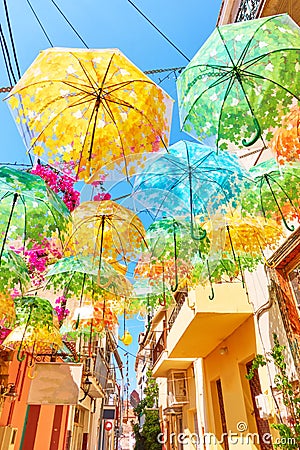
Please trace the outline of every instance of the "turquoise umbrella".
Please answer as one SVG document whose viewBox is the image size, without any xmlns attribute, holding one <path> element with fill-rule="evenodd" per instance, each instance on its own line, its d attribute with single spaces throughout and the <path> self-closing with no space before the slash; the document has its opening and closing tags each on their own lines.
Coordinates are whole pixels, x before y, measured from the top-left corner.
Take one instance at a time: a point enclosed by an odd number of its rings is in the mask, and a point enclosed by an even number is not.
<svg viewBox="0 0 300 450">
<path fill-rule="evenodd" d="M 224 152 L 220 154 L 213 148 L 189 141 L 180 141 L 168 148 L 169 153 L 164 155 L 150 163 L 140 175 L 136 177 L 134 189 L 132 196 L 141 204 L 150 210 L 164 213 L 168 216 L 189 219 L 191 236 L 197 240 L 204 238 L 205 234 L 195 226 L 195 217 L 200 216 L 205 220 L 215 214 L 224 212 L 227 205 L 235 200 L 239 194 L 241 186 L 248 174 L 240 165 L 237 156 Z"/>
</svg>

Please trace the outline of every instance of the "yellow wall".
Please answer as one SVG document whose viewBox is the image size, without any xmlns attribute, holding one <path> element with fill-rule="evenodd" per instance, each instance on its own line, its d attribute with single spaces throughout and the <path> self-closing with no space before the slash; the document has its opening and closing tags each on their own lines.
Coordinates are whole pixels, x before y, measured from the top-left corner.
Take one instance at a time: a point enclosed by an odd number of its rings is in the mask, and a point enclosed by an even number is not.
<svg viewBox="0 0 300 450">
<path fill-rule="evenodd" d="M 208 428 L 207 432 L 214 433 L 218 435 L 222 434 L 219 413 L 219 405 L 216 387 L 216 380 L 220 379 L 222 387 L 225 412 L 228 432 L 236 433 L 240 434 L 238 423 L 247 423 L 247 429 L 244 434 L 257 432 L 255 420 L 252 414 L 253 409 L 249 386 L 247 380 L 245 380 L 245 363 L 253 359 L 256 353 L 256 344 L 254 323 L 253 318 L 249 318 L 213 351 L 204 360 L 204 366 L 206 390 L 207 408 L 207 418 Z M 234 449 L 241 448 L 258 448 L 254 446 L 245 444 L 235 444 L 231 446 L 229 442 L 230 448 Z"/>
</svg>

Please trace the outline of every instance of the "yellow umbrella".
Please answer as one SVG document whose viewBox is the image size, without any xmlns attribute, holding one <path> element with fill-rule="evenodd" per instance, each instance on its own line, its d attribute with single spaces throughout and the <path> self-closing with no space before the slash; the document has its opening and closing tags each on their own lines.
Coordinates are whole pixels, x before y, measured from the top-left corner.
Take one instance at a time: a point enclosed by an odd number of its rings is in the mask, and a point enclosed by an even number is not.
<svg viewBox="0 0 300 450">
<path fill-rule="evenodd" d="M 126 157 L 137 154 L 136 168 L 140 168 L 141 155 L 154 152 L 167 148 L 169 136 L 173 100 L 158 86 L 121 53 L 118 49 L 102 49 L 96 50 L 57 48 L 52 48 L 41 52 L 10 93 L 8 102 L 29 152 L 39 156 L 58 168 L 67 167 L 76 178 L 87 180 L 94 174 L 97 169 L 121 158 L 124 160 L 125 176 L 130 176 L 127 170 Z M 131 161 L 131 170 L 135 170 Z"/>
<path fill-rule="evenodd" d="M 145 229 L 140 219 L 134 212 L 111 200 L 105 200 L 103 201 L 90 201 L 84 202 L 75 209 L 72 214 L 73 222 L 73 228 L 66 246 L 68 250 L 72 252 L 76 251 L 84 255 L 100 256 L 99 267 L 101 266 L 101 258 L 113 265 L 115 269 L 124 273 L 124 266 L 137 259 L 141 251 L 142 244 L 145 244 Z"/>
</svg>

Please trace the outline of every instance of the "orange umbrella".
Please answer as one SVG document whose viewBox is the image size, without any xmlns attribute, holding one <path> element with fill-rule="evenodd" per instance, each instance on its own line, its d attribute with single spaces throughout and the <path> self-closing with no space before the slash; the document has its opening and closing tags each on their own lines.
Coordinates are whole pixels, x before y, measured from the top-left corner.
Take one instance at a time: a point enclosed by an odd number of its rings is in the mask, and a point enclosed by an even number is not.
<svg viewBox="0 0 300 450">
<path fill-rule="evenodd" d="M 300 106 L 294 106 L 289 114 L 285 116 L 282 122 L 282 127 L 275 132 L 273 137 L 269 144 L 270 148 L 275 155 L 279 164 L 283 164 L 286 162 L 290 162 L 299 161 L 300 157 Z"/>
</svg>

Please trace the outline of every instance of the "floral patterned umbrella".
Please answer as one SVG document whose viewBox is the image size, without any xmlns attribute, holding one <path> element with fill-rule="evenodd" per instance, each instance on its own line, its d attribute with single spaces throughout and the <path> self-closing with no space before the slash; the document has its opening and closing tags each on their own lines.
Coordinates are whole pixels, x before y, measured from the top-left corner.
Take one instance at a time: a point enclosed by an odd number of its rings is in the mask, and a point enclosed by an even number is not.
<svg viewBox="0 0 300 450">
<path fill-rule="evenodd" d="M 11 328 L 15 322 L 16 316 L 15 311 L 15 307 L 14 302 L 12 297 L 9 293 L 5 292 L 0 292 L 0 328 Z"/>
<path fill-rule="evenodd" d="M 291 106 L 300 101 L 299 41 L 300 37 L 300 27 L 286 14 L 276 16 L 264 17 L 256 20 L 246 21 L 217 27 L 180 75 L 177 81 L 180 117 L 183 130 L 203 142 L 213 137 L 219 149 L 237 149 L 251 146 L 257 142 L 262 146 L 271 139 L 274 128 L 280 126 L 281 118 L 288 113 Z"/>
<path fill-rule="evenodd" d="M 0 261 L 1 259 L 5 245 L 8 241 L 14 244 L 20 240 L 20 243 L 27 244 L 31 241 L 40 242 L 46 237 L 52 237 L 55 233 L 62 241 L 70 216 L 69 211 L 63 202 L 45 183 L 40 177 L 26 172 L 3 166 L 0 169 L 0 230 L 1 240 Z"/>
<path fill-rule="evenodd" d="M 95 257 L 99 256 L 99 268 L 101 267 L 102 259 L 113 265 L 118 271 L 123 270 L 121 266 L 123 264 L 125 273 L 128 264 L 136 260 L 141 251 L 141 247 L 145 242 L 145 229 L 140 219 L 134 212 L 111 200 L 104 200 L 102 201 L 89 201 L 81 203 L 72 213 L 73 223 L 73 229 L 66 244 L 66 248 L 74 252 Z"/>
<path fill-rule="evenodd" d="M 77 255 L 63 258 L 58 261 L 49 268 L 46 276 L 48 280 L 46 287 L 55 291 L 55 292 L 62 291 L 67 298 L 76 298 L 79 300 L 84 296 L 92 297 L 95 301 L 108 293 L 112 293 L 115 297 L 120 296 L 129 296 L 132 290 L 132 286 L 128 279 L 109 264 L 102 259 L 100 275 L 99 274 L 99 257 Z"/>
<path fill-rule="evenodd" d="M 21 361 L 25 358 L 25 353 L 22 357 L 22 352 L 30 352 L 33 358 L 39 353 L 45 352 L 45 350 L 56 350 L 62 346 L 62 342 L 58 327 L 58 323 L 51 304 L 48 300 L 36 297 L 21 297 L 15 299 L 16 315 L 16 328 L 3 340 L 3 345 L 10 346 L 18 348 L 18 360 Z"/>
<path fill-rule="evenodd" d="M 241 195 L 241 204 L 244 211 L 252 215 L 261 215 L 267 218 L 272 218 L 278 220 L 282 220 L 286 228 L 293 232 L 294 226 L 288 224 L 287 219 L 300 219 L 299 189 L 298 189 L 300 178 L 300 163 L 288 163 L 281 167 L 276 163 L 275 159 L 270 159 L 251 168 L 250 172 L 254 180 L 255 185 L 246 183 L 243 191 Z"/>
<path fill-rule="evenodd" d="M 151 211 L 155 210 L 165 212 L 167 216 L 184 218 L 188 217 L 190 221 L 190 234 L 195 240 L 203 238 L 203 233 L 196 235 L 194 228 L 195 216 L 200 214 L 206 219 L 219 212 L 223 212 L 228 204 L 239 194 L 241 182 L 247 177 L 247 173 L 240 165 L 237 157 L 225 152 L 220 154 L 213 148 L 189 141 L 180 141 L 169 147 L 169 153 L 161 156 L 149 164 L 140 175 L 136 177 L 134 191 L 132 196 Z"/>
<path fill-rule="evenodd" d="M 22 257 L 10 249 L 3 250 L 0 267 L 0 292 L 5 293 L 11 291 L 15 288 L 23 292 L 28 285 L 30 281 L 28 270 L 25 262 Z"/>
<path fill-rule="evenodd" d="M 212 282 L 221 282 L 224 278 L 232 280 L 240 275 L 244 284 L 244 271 L 247 270 L 251 272 L 255 270 L 260 262 L 266 263 L 265 250 L 275 250 L 278 246 L 280 242 L 285 236 L 283 229 L 275 220 L 258 216 L 243 215 L 237 210 L 230 210 L 224 215 L 215 217 L 213 224 L 211 222 L 201 223 L 201 226 L 206 229 L 209 242 L 214 242 L 209 251 L 208 257 L 205 259 L 192 260 L 193 266 L 189 280 L 189 284 L 193 285 L 210 281 L 212 289 L 211 299 L 214 296 Z"/>
<path fill-rule="evenodd" d="M 8 102 L 28 150 L 45 159 L 52 165 L 58 168 L 66 163 L 76 178 L 88 180 L 98 168 L 123 158 L 126 177 L 130 175 L 127 170 L 126 159 L 128 155 L 137 154 L 135 164 L 131 164 L 131 171 L 142 162 L 141 155 L 165 149 L 168 143 L 173 100 L 158 86 L 121 53 L 119 49 L 99 49 L 95 50 L 60 48 L 52 48 L 41 52 L 10 93 Z"/>
</svg>

